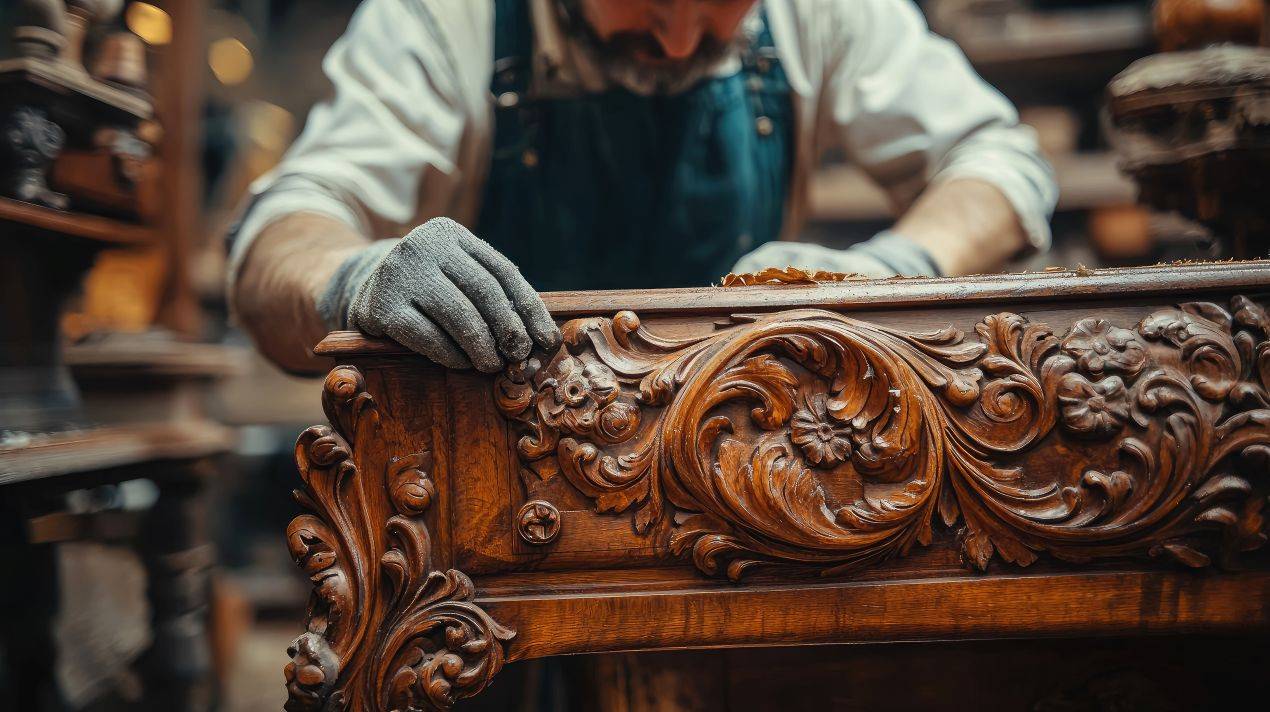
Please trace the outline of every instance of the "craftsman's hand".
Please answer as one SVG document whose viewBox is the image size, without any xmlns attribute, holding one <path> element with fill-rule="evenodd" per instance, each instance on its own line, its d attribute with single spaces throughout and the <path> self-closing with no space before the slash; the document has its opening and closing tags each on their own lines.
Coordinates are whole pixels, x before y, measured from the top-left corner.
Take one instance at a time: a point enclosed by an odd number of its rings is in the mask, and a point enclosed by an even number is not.
<svg viewBox="0 0 1270 712">
<path fill-rule="evenodd" d="M 768 267 L 795 267 L 810 271 L 820 270 L 845 273 L 877 278 L 897 276 L 941 276 L 938 266 L 925 249 L 911 240 L 894 233 L 884 232 L 867 241 L 842 250 L 834 249 L 815 244 L 784 241 L 775 241 L 764 244 L 741 258 L 731 270 L 735 274 L 756 273 Z"/>
<path fill-rule="evenodd" d="M 451 219 L 436 218 L 418 227 L 402 239 L 374 242 L 343 263 L 317 301 L 318 310 L 331 328 L 357 329 L 371 335 L 388 337 L 448 368 L 474 367 L 483 372 L 496 372 L 507 363 L 526 359 L 535 343 L 551 352 L 559 346 L 562 337 L 541 299 L 512 263 L 491 246 Z"/>
</svg>

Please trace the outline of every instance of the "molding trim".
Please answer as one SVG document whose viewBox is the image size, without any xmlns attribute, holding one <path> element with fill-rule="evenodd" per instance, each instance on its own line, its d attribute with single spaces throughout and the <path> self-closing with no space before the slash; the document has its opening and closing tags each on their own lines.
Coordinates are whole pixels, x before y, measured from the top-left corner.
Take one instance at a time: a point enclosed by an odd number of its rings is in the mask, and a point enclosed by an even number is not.
<svg viewBox="0 0 1270 712">
<path fill-rule="evenodd" d="M 1226 306 L 1200 301 L 1156 310 L 1135 325 L 1116 325 L 1091 314 L 1058 332 L 1013 313 L 989 314 L 968 334 L 951 327 L 927 333 L 904 332 L 814 308 L 733 317 L 712 334 L 690 339 L 667 339 L 644 328 L 633 311 L 566 322 L 564 348 L 511 367 L 495 381 L 495 403 L 523 433 L 516 448 L 522 465 L 541 479 L 563 477 L 593 502 L 597 512 L 627 513 L 636 531 L 658 539 L 671 554 L 689 557 L 702 572 L 738 578 L 757 567 L 799 567 L 830 575 L 870 566 L 930 543 L 935 519 L 958 529 L 963 559 L 982 570 L 996 557 L 1026 567 L 1042 552 L 1073 563 L 1122 556 L 1166 556 L 1196 568 L 1261 547 L 1267 538 L 1263 509 L 1270 466 L 1270 320 L 1263 305 L 1239 295 Z"/>
<path fill-rule="evenodd" d="M 1079 268 L 1027 273 L 985 275 L 951 278 L 851 279 L 840 282 L 823 282 L 812 285 L 712 287 L 597 291 L 548 292 L 541 295 L 550 312 L 559 319 L 610 315 L 623 310 L 633 310 L 643 315 L 694 315 L 743 311 L 764 312 L 806 308 L 845 310 L 896 308 L 913 310 L 929 304 L 932 308 L 980 305 L 986 310 L 1023 302 L 1052 301 L 1057 295 L 1065 302 L 1137 300 L 1160 297 L 1168 300 L 1178 293 L 1199 297 L 1212 293 L 1263 293 L 1270 289 L 1270 259 L 1241 261 L 1201 262 L 1143 267 L 1100 269 Z M 353 331 L 334 331 L 315 347 L 315 355 L 337 357 L 405 355 L 424 360 L 407 348 L 387 338 L 372 337 Z"/>
<path fill-rule="evenodd" d="M 474 584 L 458 570 L 439 571 L 433 568 L 430 536 L 423 517 L 437 495 L 429 473 L 433 460 L 429 451 L 389 459 L 380 476 L 361 469 L 366 465 L 355 453 L 358 445 L 374 439 L 380 415 L 358 369 L 339 365 L 326 378 L 322 403 L 331 425 L 308 428 L 296 443 L 296 461 L 305 487 L 294 494 L 307 511 L 290 522 L 287 537 L 291 555 L 313 582 L 305 632 L 292 643 L 285 672 L 289 696 L 287 712 L 409 710 L 443 710 L 483 689 L 504 664 L 505 646 L 516 635 L 474 604 Z"/>
</svg>

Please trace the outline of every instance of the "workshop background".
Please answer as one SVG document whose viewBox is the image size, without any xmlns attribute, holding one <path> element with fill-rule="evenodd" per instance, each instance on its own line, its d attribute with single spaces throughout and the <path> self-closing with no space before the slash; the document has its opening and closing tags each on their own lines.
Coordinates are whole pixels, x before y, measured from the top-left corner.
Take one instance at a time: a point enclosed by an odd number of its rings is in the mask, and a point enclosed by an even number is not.
<svg viewBox="0 0 1270 712">
<path fill-rule="evenodd" d="M 282 675 L 288 643 L 298 632 L 310 586 L 288 555 L 282 532 L 297 509 L 288 492 L 297 484 L 292 448 L 300 430 L 324 420 L 315 381 L 286 376 L 253 352 L 249 340 L 230 323 L 226 305 L 224 233 L 248 184 L 275 164 L 302 127 L 308 109 L 330 89 L 319 69 L 322 56 L 344 28 L 357 3 L 352 0 L 155 0 L 124 2 L 118 15 L 91 29 L 84 66 L 110 75 L 153 98 L 153 117 L 138 122 L 129 155 L 117 141 L 104 150 L 117 154 L 77 156 L 87 166 L 96 159 L 128 173 L 133 190 L 118 196 L 106 186 L 51 184 L 73 198 L 70 209 L 55 216 L 0 198 L 0 221 L 92 240 L 104 234 L 60 318 L 68 363 L 101 422 L 109 422 L 158 381 L 180 385 L 156 397 L 145 418 L 195 417 L 223 440 L 208 446 L 200 496 L 215 553 L 207 569 L 210 654 L 204 661 L 215 679 L 207 698 L 233 712 L 281 708 L 286 695 Z M 1061 195 L 1053 223 L 1054 249 L 1013 267 L 1146 265 L 1165 260 L 1218 256 L 1200 225 L 1136 205 L 1134 184 L 1118 172 L 1100 117 L 1108 81 L 1133 61 L 1157 50 L 1147 0 L 926 0 L 920 4 L 935 32 L 958 41 L 980 74 L 1016 103 L 1056 170 Z M 142 565 L 127 540 L 138 532 L 125 515 L 155 501 L 145 485 L 127 481 L 87 487 L 73 509 L 81 519 L 43 519 L 46 541 L 59 547 L 65 581 L 49 604 L 59 606 L 59 636 L 74 636 L 78 617 L 110 615 L 119 638 L 99 642 L 104 656 L 139 656 L 150 638 L 146 596 L 127 574 Z M 808 238 L 839 247 L 871 236 L 893 219 L 885 198 L 860 171 L 827 154 L 813 184 Z M 136 681 L 122 674 L 101 678 L 59 667 L 59 681 L 74 680 L 77 707 L 100 710 L 123 708 L 138 694 Z M 0 424 L 0 449 L 18 447 L 40 435 Z M 17 3 L 5 2 L 0 27 L 10 28 Z M 113 3 L 69 3 L 93 8 Z M 56 250 L 40 259 L 62 259 Z"/>
</svg>

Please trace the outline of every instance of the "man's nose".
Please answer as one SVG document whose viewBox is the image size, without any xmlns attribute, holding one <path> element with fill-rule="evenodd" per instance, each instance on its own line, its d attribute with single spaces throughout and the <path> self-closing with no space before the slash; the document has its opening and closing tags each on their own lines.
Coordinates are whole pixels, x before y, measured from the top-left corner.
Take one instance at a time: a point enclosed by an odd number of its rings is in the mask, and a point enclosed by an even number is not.
<svg viewBox="0 0 1270 712">
<path fill-rule="evenodd" d="M 653 33 L 661 46 L 667 58 L 673 60 L 683 60 L 692 56 L 698 48 L 703 32 L 697 0 L 671 0 L 670 2 L 654 4 L 658 8 Z"/>
</svg>

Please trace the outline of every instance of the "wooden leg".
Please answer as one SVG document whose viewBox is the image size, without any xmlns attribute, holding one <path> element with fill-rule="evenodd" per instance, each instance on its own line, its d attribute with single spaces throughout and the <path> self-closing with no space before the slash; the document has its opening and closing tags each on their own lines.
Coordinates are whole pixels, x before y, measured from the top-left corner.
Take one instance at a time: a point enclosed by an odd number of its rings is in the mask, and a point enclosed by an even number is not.
<svg viewBox="0 0 1270 712">
<path fill-rule="evenodd" d="M 201 480 L 191 467 L 188 473 L 159 482 L 160 494 L 144 529 L 142 551 L 149 577 L 148 595 L 152 609 L 153 645 L 140 662 L 147 709 L 198 712 L 212 709 L 215 689 L 207 628 L 210 588 L 210 571 L 215 555 L 207 537 L 206 510 Z"/>
<path fill-rule="evenodd" d="M 46 513 L 54 507 L 31 508 L 31 503 L 11 493 L 0 495 L 0 569 L 12 576 L 0 590 L 0 641 L 5 669 L 0 675 L 0 708 L 38 712 L 58 712 L 67 709 L 54 676 L 57 653 L 53 627 L 59 605 L 59 593 L 56 550 L 52 545 L 29 545 L 24 524 L 30 516 Z"/>
</svg>

